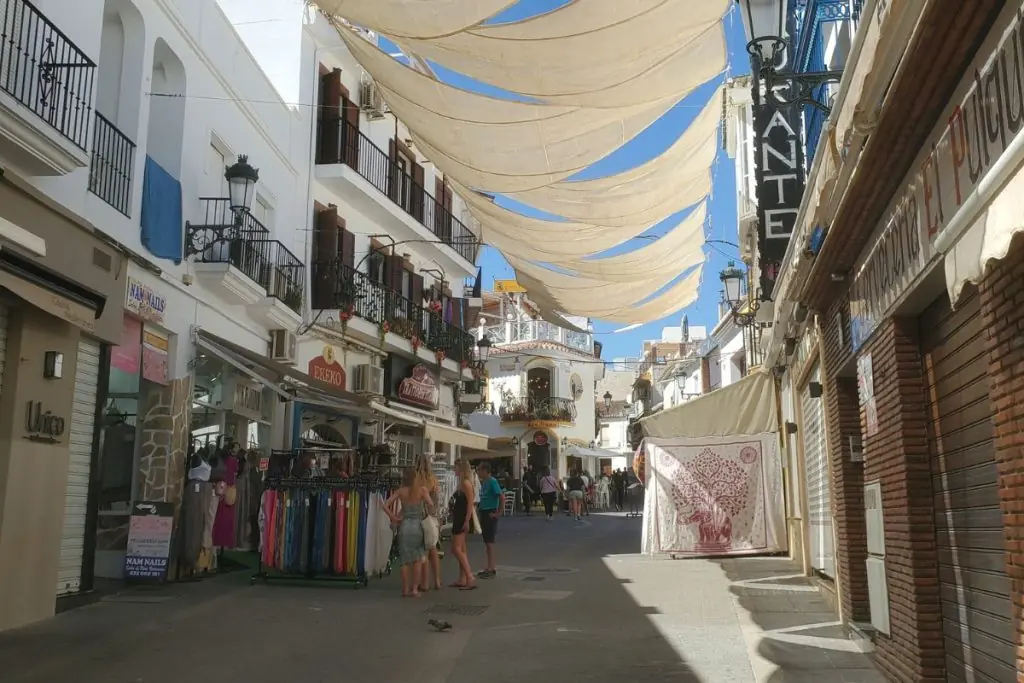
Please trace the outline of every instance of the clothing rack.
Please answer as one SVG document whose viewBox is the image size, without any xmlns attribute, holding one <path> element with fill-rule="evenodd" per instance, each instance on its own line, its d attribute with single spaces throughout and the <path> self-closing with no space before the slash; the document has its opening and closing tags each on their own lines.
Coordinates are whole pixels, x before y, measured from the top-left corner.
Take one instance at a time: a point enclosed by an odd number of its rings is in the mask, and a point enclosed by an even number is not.
<svg viewBox="0 0 1024 683">
<path fill-rule="evenodd" d="M 258 570 L 252 577 L 252 582 L 275 580 L 329 581 L 353 584 L 356 588 L 367 585 L 370 577 L 387 573 L 390 569 L 389 557 L 393 546 L 394 535 L 388 518 L 379 506 L 393 488 L 392 480 L 371 474 L 342 477 L 311 477 L 271 476 L 266 478 L 260 504 L 261 538 Z"/>
</svg>

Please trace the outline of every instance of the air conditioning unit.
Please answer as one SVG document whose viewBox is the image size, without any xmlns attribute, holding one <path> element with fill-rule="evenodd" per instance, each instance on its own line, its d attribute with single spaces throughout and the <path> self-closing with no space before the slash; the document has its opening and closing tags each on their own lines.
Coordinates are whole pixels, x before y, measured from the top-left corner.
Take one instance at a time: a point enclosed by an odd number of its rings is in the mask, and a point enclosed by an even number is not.
<svg viewBox="0 0 1024 683">
<path fill-rule="evenodd" d="M 354 392 L 365 394 L 383 395 L 384 391 L 384 375 L 383 368 L 374 365 L 366 364 L 356 366 Z"/>
<path fill-rule="evenodd" d="M 368 120 L 380 120 L 390 111 L 380 91 L 374 82 L 368 75 L 364 74 L 360 84 L 360 108 L 367 116 Z"/>
<path fill-rule="evenodd" d="M 296 335 L 293 331 L 286 329 L 276 329 L 271 331 L 271 360 L 282 363 L 293 365 L 296 363 L 297 351 L 297 339 Z"/>
</svg>

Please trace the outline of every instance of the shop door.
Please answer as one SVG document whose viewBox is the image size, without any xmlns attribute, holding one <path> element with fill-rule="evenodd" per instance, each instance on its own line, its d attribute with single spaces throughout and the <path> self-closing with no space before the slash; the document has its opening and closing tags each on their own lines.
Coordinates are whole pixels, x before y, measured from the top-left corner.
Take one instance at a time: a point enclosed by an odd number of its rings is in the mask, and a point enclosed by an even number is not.
<svg viewBox="0 0 1024 683">
<path fill-rule="evenodd" d="M 921 315 L 920 328 L 932 469 L 940 586 L 944 629 L 947 679 L 953 681 L 991 682 L 1016 680 L 1010 579 L 1005 575 L 1003 529 L 987 372 L 987 364 L 979 299 L 974 293 L 953 312 L 945 295 Z"/>
<path fill-rule="evenodd" d="M 80 590 L 84 548 L 90 477 L 96 417 L 96 405 L 101 353 L 101 345 L 94 340 L 83 338 L 79 341 L 74 389 L 74 400 L 68 433 L 69 449 L 69 463 L 57 588 L 57 596 L 74 593 Z"/>
<path fill-rule="evenodd" d="M 834 539 L 832 516 L 830 481 L 825 440 L 824 397 L 812 397 L 809 385 L 801 391 L 805 476 L 805 491 L 811 564 L 813 569 L 830 578 L 835 578 Z M 821 383 L 820 366 L 815 364 L 808 383 Z"/>
</svg>

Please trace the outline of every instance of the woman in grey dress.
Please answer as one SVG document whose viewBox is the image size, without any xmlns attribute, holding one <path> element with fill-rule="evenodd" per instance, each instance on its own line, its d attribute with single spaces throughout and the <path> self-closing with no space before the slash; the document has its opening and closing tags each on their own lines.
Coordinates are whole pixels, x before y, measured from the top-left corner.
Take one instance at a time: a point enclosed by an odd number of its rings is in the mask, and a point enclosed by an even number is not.
<svg viewBox="0 0 1024 683">
<path fill-rule="evenodd" d="M 426 488 L 416 485 L 416 471 L 411 468 L 405 471 L 403 478 L 403 485 L 382 503 L 383 510 L 394 523 L 399 525 L 398 543 L 401 566 L 402 588 L 403 597 L 420 597 L 419 587 L 425 579 L 427 551 L 422 523 L 425 517 L 433 512 L 433 506 L 430 494 Z M 397 501 L 402 509 L 397 515 L 393 510 Z"/>
</svg>

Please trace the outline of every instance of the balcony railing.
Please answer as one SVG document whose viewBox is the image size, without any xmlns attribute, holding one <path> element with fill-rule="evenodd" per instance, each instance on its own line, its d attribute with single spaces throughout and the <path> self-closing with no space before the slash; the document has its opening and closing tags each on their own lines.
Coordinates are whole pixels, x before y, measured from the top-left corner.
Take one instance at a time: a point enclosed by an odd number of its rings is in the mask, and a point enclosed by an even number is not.
<svg viewBox="0 0 1024 683">
<path fill-rule="evenodd" d="M 91 163 L 88 190 L 126 216 L 130 216 L 131 202 L 131 191 L 136 145 L 109 120 L 97 113 L 94 120 Z"/>
<path fill-rule="evenodd" d="M 544 321 L 520 321 L 486 328 L 485 333 L 494 345 L 534 341 L 552 341 L 583 352 L 589 355 L 593 353 L 593 335 L 569 330 Z"/>
<path fill-rule="evenodd" d="M 27 0 L 0 0 L 0 89 L 29 109 L 79 148 L 85 150 L 91 117 L 91 98 L 96 64 L 87 56 L 39 10 Z"/>
<path fill-rule="evenodd" d="M 434 234 L 442 242 L 448 245 L 468 261 L 475 263 L 479 247 L 478 238 L 457 218 L 394 160 L 354 126 L 343 118 L 322 120 L 318 142 L 317 161 L 321 164 L 334 164 L 343 163 L 351 167 L 378 190 Z"/>
<path fill-rule="evenodd" d="M 270 239 L 269 230 L 250 213 L 240 217 L 230 210 L 230 201 L 226 198 L 200 198 L 203 214 L 202 220 L 186 224 L 186 256 L 192 256 L 197 263 L 230 264 L 267 291 L 267 295 L 278 299 L 294 311 L 301 313 L 302 307 L 305 265 L 279 241 Z"/>
<path fill-rule="evenodd" d="M 498 414 L 503 422 L 551 421 L 565 423 L 576 423 L 577 413 L 575 402 L 568 398 L 544 397 L 520 397 L 518 398 L 504 398 Z"/>
<path fill-rule="evenodd" d="M 346 311 L 378 326 L 387 323 L 387 330 L 409 340 L 417 338 L 421 344 L 431 351 L 443 351 L 447 357 L 460 363 L 473 361 L 475 338 L 470 334 L 401 294 L 373 280 L 366 274 L 334 261 L 314 263 L 312 273 L 313 289 L 312 308 Z"/>
</svg>

